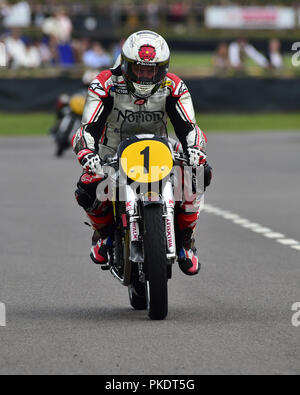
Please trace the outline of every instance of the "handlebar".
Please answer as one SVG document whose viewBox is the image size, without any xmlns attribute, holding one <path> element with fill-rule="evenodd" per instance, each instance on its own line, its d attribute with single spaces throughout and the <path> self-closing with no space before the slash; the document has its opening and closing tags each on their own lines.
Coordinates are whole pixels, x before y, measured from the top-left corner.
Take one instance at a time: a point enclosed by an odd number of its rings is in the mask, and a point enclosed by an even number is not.
<svg viewBox="0 0 300 395">
<path fill-rule="evenodd" d="M 184 163 L 184 165 L 188 164 L 188 159 L 186 155 L 184 154 L 174 153 L 174 165 L 177 166 L 182 166 Z"/>
<path fill-rule="evenodd" d="M 101 166 L 102 173 L 97 173 L 97 175 L 102 176 L 107 176 L 109 175 L 109 171 L 112 167 L 113 168 L 117 169 L 119 166 L 119 161 L 117 157 L 116 156 L 110 157 L 107 156 Z M 178 166 L 187 165 L 188 163 L 188 159 L 186 155 L 184 154 L 174 153 L 174 166 Z"/>
</svg>

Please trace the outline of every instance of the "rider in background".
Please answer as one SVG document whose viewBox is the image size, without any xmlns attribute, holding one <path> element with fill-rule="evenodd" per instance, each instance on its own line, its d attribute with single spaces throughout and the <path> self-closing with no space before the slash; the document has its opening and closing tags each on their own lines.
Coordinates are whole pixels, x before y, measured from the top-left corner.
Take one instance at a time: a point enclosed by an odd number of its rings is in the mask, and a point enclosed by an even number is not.
<svg viewBox="0 0 300 395">
<path fill-rule="evenodd" d="M 56 157 L 61 157 L 67 149 L 68 150 L 71 146 L 71 141 L 77 128 L 80 126 L 85 104 L 87 92 L 87 88 L 94 79 L 99 73 L 99 71 L 91 70 L 87 70 L 84 74 L 82 80 L 83 84 L 83 88 L 71 95 L 71 96 L 65 93 L 61 94 L 57 100 L 56 105 L 56 122 L 50 130 L 50 133 L 54 140 L 56 148 L 55 153 Z"/>
<path fill-rule="evenodd" d="M 183 150 L 189 158 L 189 165 L 195 168 L 204 164 L 205 172 L 205 187 L 209 186 L 211 179 L 211 168 L 208 164 L 205 149 L 207 141 L 206 137 L 196 123 L 194 110 L 190 93 L 184 82 L 177 76 L 169 72 L 170 51 L 167 42 L 159 35 L 150 31 L 141 31 L 130 36 L 124 44 L 119 62 L 112 69 L 103 71 L 91 84 L 88 90 L 88 95 L 82 120 L 82 126 L 77 132 L 73 140 L 73 148 L 83 169 L 75 194 L 79 205 L 84 208 L 95 231 L 93 235 L 91 257 L 96 264 L 106 264 L 108 260 L 108 251 L 112 244 L 114 221 L 113 208 L 111 202 L 99 202 L 96 198 L 96 189 L 102 179 L 98 174 L 103 159 L 108 155 L 114 155 L 121 141 L 120 130 L 127 113 L 134 117 L 138 112 L 140 122 L 146 118 L 145 130 L 151 130 L 151 124 L 156 122 L 158 113 L 166 126 L 168 117 L 174 128 L 177 137 L 180 142 L 175 144 L 176 151 Z M 198 259 L 193 236 L 200 213 L 200 202 L 197 198 L 194 202 L 184 201 L 177 205 L 176 225 L 177 231 L 177 250 L 179 265 L 182 271 L 188 275 L 196 275 L 200 269 L 200 264 Z M 140 116 L 143 112 L 147 117 Z M 134 128 L 132 135 L 136 134 Z"/>
</svg>

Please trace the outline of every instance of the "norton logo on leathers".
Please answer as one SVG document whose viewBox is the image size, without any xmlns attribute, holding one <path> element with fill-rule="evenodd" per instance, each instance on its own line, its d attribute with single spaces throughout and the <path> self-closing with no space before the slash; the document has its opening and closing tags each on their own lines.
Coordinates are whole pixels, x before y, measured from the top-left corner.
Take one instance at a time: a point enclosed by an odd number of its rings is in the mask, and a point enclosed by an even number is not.
<svg viewBox="0 0 300 395">
<path fill-rule="evenodd" d="M 154 112 L 146 111 L 142 111 L 134 112 L 130 110 L 126 110 L 125 114 L 120 110 L 116 108 L 114 110 L 118 112 L 118 115 L 117 122 L 119 122 L 121 118 L 121 120 L 125 120 L 130 123 L 150 123 L 157 122 L 163 120 L 164 116 L 164 112 L 160 111 L 152 111 Z"/>
</svg>

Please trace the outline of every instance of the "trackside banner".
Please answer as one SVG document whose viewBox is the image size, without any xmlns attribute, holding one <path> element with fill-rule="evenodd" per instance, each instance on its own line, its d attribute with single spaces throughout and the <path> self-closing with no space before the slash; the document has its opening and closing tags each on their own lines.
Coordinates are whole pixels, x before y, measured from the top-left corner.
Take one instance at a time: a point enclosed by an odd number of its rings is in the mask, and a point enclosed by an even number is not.
<svg viewBox="0 0 300 395">
<path fill-rule="evenodd" d="M 211 6 L 213 7 L 207 7 L 205 11 L 205 20 L 206 26 L 210 28 L 221 29 L 294 29 L 297 24 L 297 12 L 291 7 L 278 7 L 274 6 L 262 7 L 261 6 L 253 7 L 225 6 L 226 7 Z"/>
</svg>

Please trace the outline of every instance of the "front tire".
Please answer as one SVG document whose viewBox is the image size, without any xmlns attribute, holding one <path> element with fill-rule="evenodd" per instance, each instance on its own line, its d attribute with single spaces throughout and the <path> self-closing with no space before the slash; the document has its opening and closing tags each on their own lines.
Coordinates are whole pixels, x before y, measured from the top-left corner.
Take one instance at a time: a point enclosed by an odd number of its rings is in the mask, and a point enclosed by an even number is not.
<svg viewBox="0 0 300 395">
<path fill-rule="evenodd" d="M 146 293 L 149 317 L 153 320 L 163 320 L 167 317 L 168 311 L 168 299 L 167 258 L 165 222 L 163 216 L 163 207 L 160 205 L 152 205 L 144 207 L 144 246 L 145 254 L 146 276 Z"/>
</svg>

